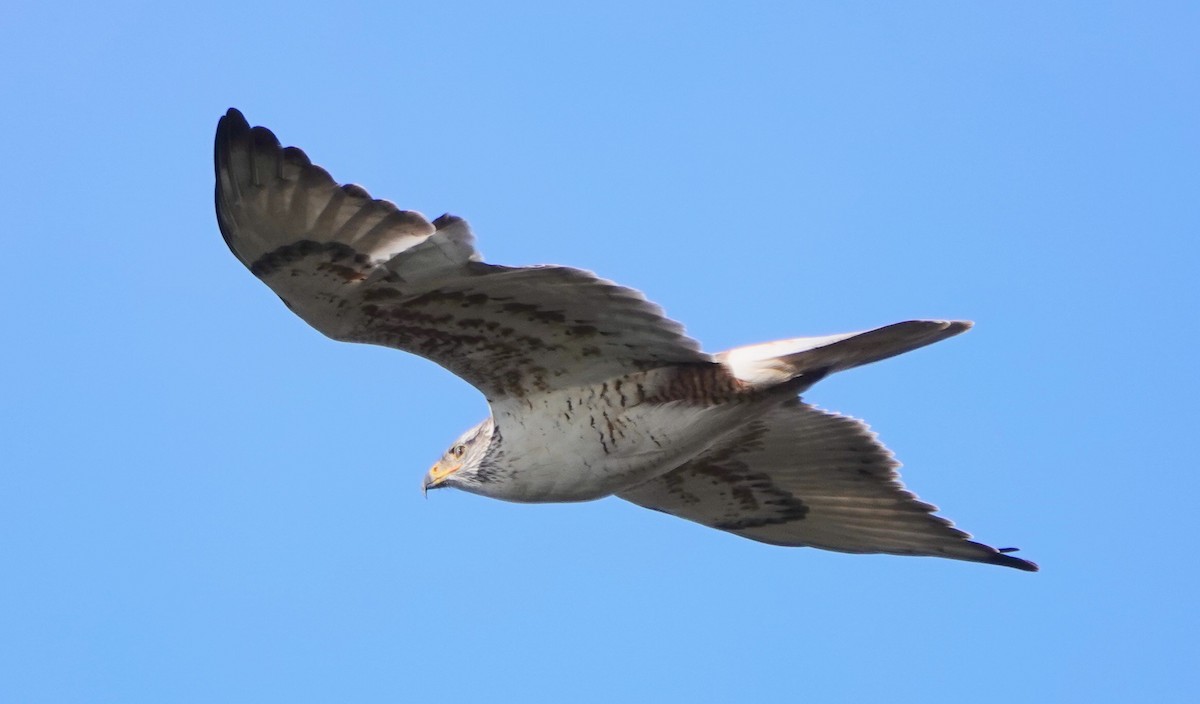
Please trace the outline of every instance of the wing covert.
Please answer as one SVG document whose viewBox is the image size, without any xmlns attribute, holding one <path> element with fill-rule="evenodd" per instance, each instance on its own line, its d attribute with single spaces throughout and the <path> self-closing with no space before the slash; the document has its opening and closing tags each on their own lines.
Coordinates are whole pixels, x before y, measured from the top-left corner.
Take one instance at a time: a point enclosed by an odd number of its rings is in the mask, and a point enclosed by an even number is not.
<svg viewBox="0 0 1200 704">
<path fill-rule="evenodd" d="M 601 279 L 586 271 L 557 266 L 507 267 L 483 264 L 466 221 L 448 214 L 431 222 L 418 212 L 401 210 L 389 201 L 374 199 L 358 185 L 340 185 L 296 147 L 284 148 L 266 127 L 250 127 L 240 112 L 231 108 L 218 125 L 215 148 L 217 218 L 224 238 L 236 256 L 306 322 L 333 339 L 390 346 L 426 357 L 467 380 L 491 399 L 602 381 L 637 369 L 710 360 L 673 320 L 638 292 Z"/>
<path fill-rule="evenodd" d="M 674 471 L 617 495 L 634 503 L 758 541 L 785 546 L 808 546 L 843 552 L 937 556 L 1002 565 L 1035 572 L 1037 565 L 975 541 L 947 520 L 933 514 L 937 507 L 921 501 L 901 484 L 894 457 L 859 420 L 823 411 L 798 400 L 784 405 L 749 425 L 745 432 Z"/>
</svg>

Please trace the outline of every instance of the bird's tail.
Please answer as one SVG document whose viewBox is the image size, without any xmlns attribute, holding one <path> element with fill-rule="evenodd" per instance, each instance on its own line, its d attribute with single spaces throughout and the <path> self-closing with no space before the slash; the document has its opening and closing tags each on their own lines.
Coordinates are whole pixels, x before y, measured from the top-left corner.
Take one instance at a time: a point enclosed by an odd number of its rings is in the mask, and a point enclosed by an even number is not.
<svg viewBox="0 0 1200 704">
<path fill-rule="evenodd" d="M 868 331 L 820 337 L 795 338 L 735 348 L 716 355 L 716 360 L 725 365 L 735 377 L 753 387 L 773 386 L 804 377 L 814 383 L 828 374 L 886 359 L 948 338 L 968 330 L 973 324 L 965 321 L 945 321 L 918 320 L 898 323 Z"/>
</svg>

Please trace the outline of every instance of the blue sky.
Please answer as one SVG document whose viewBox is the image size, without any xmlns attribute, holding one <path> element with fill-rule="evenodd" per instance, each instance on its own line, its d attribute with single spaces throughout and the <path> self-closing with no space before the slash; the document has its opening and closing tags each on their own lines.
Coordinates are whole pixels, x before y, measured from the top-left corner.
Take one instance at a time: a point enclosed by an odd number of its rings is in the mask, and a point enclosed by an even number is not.
<svg viewBox="0 0 1200 704">
<path fill-rule="evenodd" d="M 247 5 L 217 1 L 170 9 L 154 3 L 93 6 L 17 2 L 0 19 L 5 253 L 0 282 L 7 331 L 0 400 L 0 700 L 13 702 L 782 701 L 1064 702 L 1195 701 L 1200 650 L 1196 562 L 1197 286 L 1200 174 L 1200 11 L 1191 3 L 595 3 L 584 9 L 557 4 L 388 3 Z M 477 391 L 428 362 L 390 350 L 332 343 L 294 317 L 226 251 L 212 213 L 211 141 L 216 119 L 234 105 L 343 179 L 431 216 L 450 211 L 470 219 L 490 262 L 575 264 L 644 291 L 712 350 L 782 337 L 843 332 L 919 317 L 974 319 L 978 327 L 961 338 L 822 382 L 807 399 L 868 420 L 904 462 L 907 485 L 985 543 L 1021 546 L 1040 574 L 958 562 L 771 548 L 611 500 L 568 506 L 517 506 L 448 491 L 420 497 L 423 470 L 487 409 Z"/>
</svg>

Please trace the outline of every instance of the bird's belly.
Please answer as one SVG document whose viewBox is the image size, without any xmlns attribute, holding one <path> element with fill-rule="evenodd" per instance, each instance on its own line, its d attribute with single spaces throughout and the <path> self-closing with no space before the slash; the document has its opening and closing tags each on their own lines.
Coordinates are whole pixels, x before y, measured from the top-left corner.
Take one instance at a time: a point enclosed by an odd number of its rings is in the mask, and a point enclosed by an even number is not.
<svg viewBox="0 0 1200 704">
<path fill-rule="evenodd" d="M 734 418 L 736 410 L 728 406 L 705 406 L 680 403 L 642 403 L 621 405 L 620 399 L 597 401 L 577 392 L 555 392 L 512 412 L 496 414 L 503 440 L 508 476 L 501 486 L 489 487 L 494 498 L 525 502 L 564 502 L 593 500 L 609 495 L 651 479 L 681 465 L 741 425 Z"/>
</svg>

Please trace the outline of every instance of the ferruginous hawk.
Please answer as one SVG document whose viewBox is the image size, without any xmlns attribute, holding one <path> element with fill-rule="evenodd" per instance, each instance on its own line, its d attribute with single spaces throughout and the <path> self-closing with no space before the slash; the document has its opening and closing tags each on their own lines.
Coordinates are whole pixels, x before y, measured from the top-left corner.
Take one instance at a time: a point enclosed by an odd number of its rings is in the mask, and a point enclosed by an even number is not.
<svg viewBox="0 0 1200 704">
<path fill-rule="evenodd" d="M 860 421 L 821 410 L 800 400 L 799 395 L 827 375 L 917 349 L 968 330 L 970 323 L 922 320 L 904 322 L 865 332 L 783 340 L 709 354 L 639 293 L 578 269 L 556 266 L 509 267 L 483 263 L 465 220 L 447 214 L 433 220 L 372 197 L 358 185 L 340 185 L 296 147 L 283 148 L 269 129 L 251 126 L 232 108 L 219 122 L 215 140 L 216 211 L 220 229 L 232 252 L 297 314 L 320 332 L 336 340 L 383 345 L 423 356 L 466 380 L 486 396 L 492 416 L 462 435 L 426 474 L 425 488 L 452 487 L 494 498 L 520 502 L 573 502 L 611 496 L 762 542 L 848 552 L 935 556 L 1035 570 L 1034 564 L 972 540 L 902 486 L 893 456 Z"/>
</svg>

